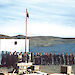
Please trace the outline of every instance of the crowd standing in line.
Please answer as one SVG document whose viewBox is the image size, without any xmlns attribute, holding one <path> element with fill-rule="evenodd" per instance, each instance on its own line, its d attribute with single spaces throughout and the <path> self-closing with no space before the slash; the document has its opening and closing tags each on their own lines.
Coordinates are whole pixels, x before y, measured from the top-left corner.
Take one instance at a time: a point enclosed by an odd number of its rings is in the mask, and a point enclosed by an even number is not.
<svg viewBox="0 0 75 75">
<path fill-rule="evenodd" d="M 5 55 L 2 51 L 2 55 L 1 64 L 3 66 L 9 67 L 14 66 L 12 67 L 16 68 L 16 64 L 22 62 L 27 62 L 25 63 L 32 62 L 34 63 L 32 64 L 41 65 L 47 65 L 51 64 L 58 65 L 60 64 L 65 65 L 71 65 L 75 64 L 75 58 L 74 54 L 71 54 L 70 52 L 69 56 L 66 52 L 66 54 L 62 53 L 62 54 L 57 53 L 59 54 L 53 53 L 55 54 L 49 53 L 50 54 L 45 53 L 41 54 L 43 53 L 37 53 L 33 54 L 35 53 L 29 53 L 31 52 L 27 53 L 23 52 L 25 53 L 19 52 L 21 53 L 14 51 L 16 52 L 10 53 L 12 52 L 6 52 Z"/>
</svg>

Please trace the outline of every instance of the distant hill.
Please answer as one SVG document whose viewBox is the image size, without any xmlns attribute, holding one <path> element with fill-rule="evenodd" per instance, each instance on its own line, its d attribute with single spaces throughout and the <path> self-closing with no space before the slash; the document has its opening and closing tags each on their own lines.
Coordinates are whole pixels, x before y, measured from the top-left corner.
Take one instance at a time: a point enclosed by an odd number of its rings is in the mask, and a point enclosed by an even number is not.
<svg viewBox="0 0 75 75">
<path fill-rule="evenodd" d="M 30 46 L 51 46 L 55 44 L 64 44 L 71 43 L 75 43 L 75 39 L 70 39 L 72 38 L 69 39 L 68 37 L 68 39 L 56 37 L 48 36 L 38 36 L 36 37 L 31 37 L 30 40 Z"/>
<path fill-rule="evenodd" d="M 10 36 L 5 35 L 1 34 L 0 35 L 0 39 L 10 39 Z"/>
<path fill-rule="evenodd" d="M 64 44 L 71 43 L 75 43 L 75 38 L 63 38 L 50 36 L 36 36 L 32 37 L 28 37 L 30 41 L 30 46 L 51 46 L 55 44 Z M 10 36 L 0 34 L 0 39 L 25 39 L 25 36 L 24 35 Z"/>
</svg>

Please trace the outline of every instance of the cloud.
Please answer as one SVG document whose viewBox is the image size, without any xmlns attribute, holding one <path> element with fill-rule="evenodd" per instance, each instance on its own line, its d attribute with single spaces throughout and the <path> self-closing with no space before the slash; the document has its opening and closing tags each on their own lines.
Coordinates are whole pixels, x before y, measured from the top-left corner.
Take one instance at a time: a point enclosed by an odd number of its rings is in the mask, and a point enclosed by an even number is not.
<svg viewBox="0 0 75 75">
<path fill-rule="evenodd" d="M 12 36 L 12 35 L 21 34 L 23 33 L 24 35 L 24 31 L 22 30 L 25 30 L 25 23 L 23 22 L 13 21 L 15 22 L 12 21 L 5 24 L 7 25 L 4 26 L 0 26 L 1 34 L 4 34 Z"/>
<path fill-rule="evenodd" d="M 64 37 L 66 36 L 70 37 L 68 36 L 74 36 L 75 30 L 75 9 L 74 11 L 75 7 L 75 1 L 73 0 L 62 0 L 64 1 L 60 0 L 0 0 L 0 32 L 5 34 L 12 35 L 21 34 L 25 34 L 25 22 L 26 18 L 25 20 L 26 14 L 26 7 L 28 10 L 30 19 L 29 17 L 28 22 L 28 35 L 34 36 L 37 35 L 44 35 L 47 36 L 45 35 L 49 36 L 47 35 L 51 36 L 49 35 L 54 36 L 60 36 Z"/>
<path fill-rule="evenodd" d="M 49 35 L 54 36 L 67 37 L 72 37 L 70 36 L 74 37 L 75 29 L 75 27 L 61 25 L 53 23 L 51 24 L 47 22 L 40 22 L 42 23 L 34 22 L 29 22 L 29 19 L 28 21 L 28 36 L 51 36 Z M 21 21 L 23 22 L 14 21 L 16 22 L 11 21 L 12 23 L 13 24 L 9 23 L 9 25 L 7 22 L 6 26 L 0 26 L 1 34 L 5 34 L 10 36 L 14 35 L 12 36 L 20 34 L 25 35 L 25 22 Z"/>
<path fill-rule="evenodd" d="M 28 26 L 28 34 L 33 36 L 38 35 L 36 36 L 40 35 L 44 36 L 42 35 L 46 36 L 50 36 L 50 35 L 54 36 L 67 37 L 73 36 L 74 38 L 75 29 L 75 28 L 74 28 L 70 26 L 66 26 L 54 24 L 48 24 L 47 22 L 45 23 L 37 23 L 33 24 L 35 23 L 30 23 L 29 27 L 30 26 L 29 28 Z"/>
<path fill-rule="evenodd" d="M 11 0 L 0 0 L 0 4 L 6 4 L 11 2 Z"/>
</svg>

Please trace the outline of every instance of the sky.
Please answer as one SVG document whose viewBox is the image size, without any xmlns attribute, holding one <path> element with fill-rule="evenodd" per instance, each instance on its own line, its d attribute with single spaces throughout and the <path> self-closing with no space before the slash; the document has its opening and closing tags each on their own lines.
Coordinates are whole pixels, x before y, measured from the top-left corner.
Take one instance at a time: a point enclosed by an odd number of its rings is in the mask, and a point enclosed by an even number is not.
<svg viewBox="0 0 75 75">
<path fill-rule="evenodd" d="M 8 35 L 10 36 L 21 35 L 25 35 L 26 19 L 26 9 L 27 9 L 29 14 L 29 18 L 27 18 L 27 35 L 30 36 L 48 36 L 63 37 L 75 37 L 75 0 L 0 0 L 0 34 Z"/>
</svg>

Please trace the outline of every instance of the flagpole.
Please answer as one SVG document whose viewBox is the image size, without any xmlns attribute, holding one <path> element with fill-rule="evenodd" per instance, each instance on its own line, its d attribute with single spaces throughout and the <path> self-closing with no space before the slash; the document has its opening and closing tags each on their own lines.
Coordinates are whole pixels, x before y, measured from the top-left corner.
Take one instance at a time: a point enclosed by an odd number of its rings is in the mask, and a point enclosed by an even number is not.
<svg viewBox="0 0 75 75">
<path fill-rule="evenodd" d="M 26 11 L 26 27 L 25 38 L 25 52 L 26 54 L 27 44 L 27 8 Z"/>
</svg>

